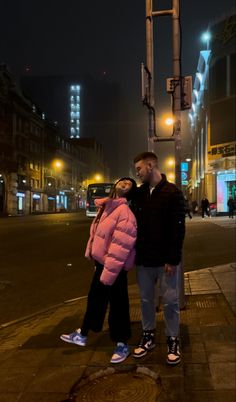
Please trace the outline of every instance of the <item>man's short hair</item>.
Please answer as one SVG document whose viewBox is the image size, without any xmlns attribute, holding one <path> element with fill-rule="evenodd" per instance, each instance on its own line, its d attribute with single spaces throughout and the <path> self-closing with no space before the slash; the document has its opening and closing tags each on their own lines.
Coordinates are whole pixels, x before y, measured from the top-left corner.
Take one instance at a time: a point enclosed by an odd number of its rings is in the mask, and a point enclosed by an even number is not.
<svg viewBox="0 0 236 402">
<path fill-rule="evenodd" d="M 139 154 L 134 158 L 134 164 L 140 161 L 141 160 L 148 160 L 153 161 L 157 166 L 158 164 L 158 158 L 156 154 L 152 152 L 143 152 Z"/>
</svg>

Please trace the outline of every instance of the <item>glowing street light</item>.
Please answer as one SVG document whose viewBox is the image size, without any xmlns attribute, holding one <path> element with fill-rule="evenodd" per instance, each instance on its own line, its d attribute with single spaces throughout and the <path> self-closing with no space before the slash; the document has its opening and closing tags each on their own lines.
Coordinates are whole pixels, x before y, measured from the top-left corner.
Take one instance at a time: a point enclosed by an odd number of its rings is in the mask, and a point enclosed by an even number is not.
<svg viewBox="0 0 236 402">
<path fill-rule="evenodd" d="M 167 177 L 168 181 L 172 182 L 173 184 L 175 181 L 175 177 L 174 173 L 170 173 L 166 175 L 168 176 Z"/>
<path fill-rule="evenodd" d="M 201 36 L 202 41 L 204 44 L 205 42 L 207 46 L 207 50 L 209 50 L 209 44 L 211 39 L 211 35 L 210 31 L 208 31 L 204 32 Z"/>
<path fill-rule="evenodd" d="M 173 124 L 174 121 L 172 117 L 169 117 L 165 119 L 165 124 L 168 126 L 174 125 Z"/>
<path fill-rule="evenodd" d="M 173 158 L 169 158 L 167 161 L 167 165 L 170 167 L 173 167 L 175 164 L 175 160 Z"/>
<path fill-rule="evenodd" d="M 98 182 L 102 180 L 103 178 L 101 174 L 97 173 L 94 177 L 96 182 Z"/>
<path fill-rule="evenodd" d="M 62 169 L 63 165 L 63 162 L 60 160 L 54 160 L 53 163 L 54 168 L 61 169 Z"/>
<path fill-rule="evenodd" d="M 201 38 L 203 42 L 208 44 L 211 38 L 211 33 L 208 31 L 207 31 L 203 33 L 201 37 Z"/>
</svg>

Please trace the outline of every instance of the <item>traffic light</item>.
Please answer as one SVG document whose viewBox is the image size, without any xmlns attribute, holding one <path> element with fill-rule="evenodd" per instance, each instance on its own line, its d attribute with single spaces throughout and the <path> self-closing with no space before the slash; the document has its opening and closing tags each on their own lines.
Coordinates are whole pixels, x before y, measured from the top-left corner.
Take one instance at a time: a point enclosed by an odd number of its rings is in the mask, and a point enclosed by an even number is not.
<svg viewBox="0 0 236 402">
<path fill-rule="evenodd" d="M 178 85 L 179 81 L 181 81 L 181 110 L 191 109 L 192 105 L 192 76 L 191 76 L 180 77 L 182 78 L 179 80 L 172 78 L 167 78 L 166 83 L 166 89 L 167 93 L 169 93 L 174 94 L 176 86 Z"/>
</svg>

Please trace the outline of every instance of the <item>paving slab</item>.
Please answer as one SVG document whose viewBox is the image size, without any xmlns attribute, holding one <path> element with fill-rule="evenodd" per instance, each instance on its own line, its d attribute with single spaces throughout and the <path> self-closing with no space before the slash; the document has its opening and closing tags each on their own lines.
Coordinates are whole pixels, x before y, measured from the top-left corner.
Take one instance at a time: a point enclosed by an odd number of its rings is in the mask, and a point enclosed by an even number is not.
<svg viewBox="0 0 236 402">
<path fill-rule="evenodd" d="M 164 330 L 163 311 L 161 306 L 156 316 L 157 322 L 156 348 L 141 359 L 135 359 L 131 356 L 115 369 L 122 373 L 131 373 L 138 369 L 149 370 L 158 376 L 161 386 L 161 391 L 156 402 L 236 402 L 236 386 L 235 382 L 236 372 L 235 293 L 233 292 L 236 264 L 229 264 L 192 272 L 185 274 L 186 296 L 186 308 L 181 311 L 181 335 L 182 363 L 176 367 L 169 367 L 166 363 L 166 338 Z M 101 334 L 90 334 L 87 347 L 83 348 L 62 342 L 59 338 L 60 334 L 70 332 L 76 328 L 83 316 L 87 300 L 83 298 L 55 307 L 50 310 L 0 328 L 0 402 L 58 402 L 67 401 L 79 384 L 100 371 L 112 368 L 110 361 L 114 346 L 110 340 L 107 322 Z M 141 332 L 141 317 L 139 295 L 137 285 L 129 286 L 132 327 L 131 350 L 138 344 Z M 125 396 L 125 388 L 120 387 L 119 395 Z M 119 402 L 114 393 L 112 402 Z M 144 402 L 155 402 L 147 397 Z M 137 392 L 134 385 L 133 396 Z M 111 397 L 101 402 L 111 401 Z M 128 387 L 131 383 L 127 382 L 124 387 Z M 127 402 L 133 400 L 127 396 Z M 91 400 L 97 402 L 96 396 Z M 82 402 L 74 398 L 74 402 Z M 126 401 L 124 396 L 122 402 Z"/>
</svg>

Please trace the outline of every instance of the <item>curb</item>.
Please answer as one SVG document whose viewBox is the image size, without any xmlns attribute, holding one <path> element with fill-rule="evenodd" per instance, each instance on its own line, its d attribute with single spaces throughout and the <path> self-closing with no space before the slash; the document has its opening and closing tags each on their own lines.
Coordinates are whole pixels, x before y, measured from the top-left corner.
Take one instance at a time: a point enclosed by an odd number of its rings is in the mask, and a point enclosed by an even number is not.
<svg viewBox="0 0 236 402">
<path fill-rule="evenodd" d="M 4 329 L 12 325 L 17 324 L 21 322 L 26 321 L 37 316 L 41 314 L 43 314 L 51 310 L 53 310 L 61 307 L 67 304 L 73 303 L 87 298 L 87 296 L 83 296 L 76 298 L 67 300 L 49 307 L 38 311 L 29 315 L 22 317 L 18 319 L 7 322 L 0 325 L 0 330 L 3 329 Z"/>
</svg>

